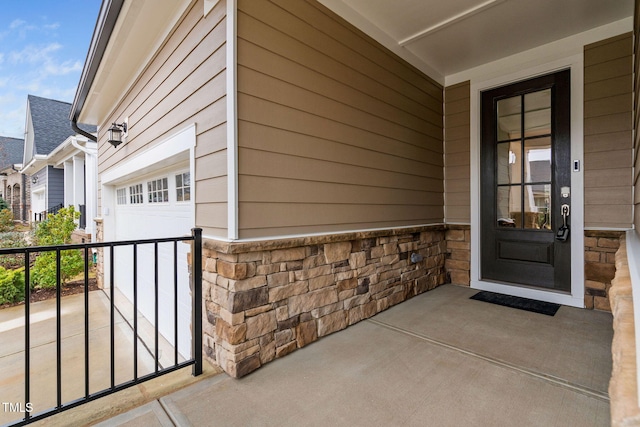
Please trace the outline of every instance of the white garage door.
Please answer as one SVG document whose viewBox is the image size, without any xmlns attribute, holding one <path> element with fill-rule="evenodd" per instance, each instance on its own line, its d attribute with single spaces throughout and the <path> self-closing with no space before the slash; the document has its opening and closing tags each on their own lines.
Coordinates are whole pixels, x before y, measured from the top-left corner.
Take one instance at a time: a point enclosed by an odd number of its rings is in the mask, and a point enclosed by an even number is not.
<svg viewBox="0 0 640 427">
<path fill-rule="evenodd" d="M 193 224 L 193 216 L 191 198 L 191 182 L 188 166 L 170 169 L 126 182 L 115 187 L 115 239 L 119 241 L 125 240 L 150 239 L 190 235 Z M 172 241 L 168 243 L 158 243 L 158 314 L 159 332 L 168 343 L 175 346 L 174 285 L 174 255 L 176 247 Z M 190 247 L 187 243 L 177 242 L 178 311 L 178 348 L 181 355 L 186 358 L 190 358 L 191 348 L 191 301 L 187 257 Z M 155 279 L 156 275 L 155 248 L 153 244 L 137 245 L 137 302 L 139 312 L 151 325 L 155 325 Z M 133 305 L 134 298 L 134 270 L 133 249 L 130 245 L 115 248 L 114 279 L 115 287 L 126 296 Z M 145 342 L 149 348 L 153 348 L 154 343 Z"/>
</svg>

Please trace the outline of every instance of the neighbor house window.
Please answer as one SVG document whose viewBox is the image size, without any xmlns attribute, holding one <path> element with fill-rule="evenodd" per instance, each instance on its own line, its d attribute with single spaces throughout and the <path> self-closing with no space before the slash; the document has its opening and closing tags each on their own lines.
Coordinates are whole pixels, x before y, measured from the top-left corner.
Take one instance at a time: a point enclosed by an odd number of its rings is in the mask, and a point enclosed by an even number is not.
<svg viewBox="0 0 640 427">
<path fill-rule="evenodd" d="M 190 201 L 190 175 L 189 171 L 184 173 L 178 174 L 175 176 L 176 182 L 176 201 Z"/>
<path fill-rule="evenodd" d="M 116 190 L 117 192 L 117 204 L 120 205 L 124 205 L 127 203 L 126 194 L 126 188 L 121 188 Z"/>
<path fill-rule="evenodd" d="M 143 202 L 143 188 L 142 184 L 137 184 L 129 187 L 130 199 L 130 203 L 133 204 L 142 204 Z"/>
<path fill-rule="evenodd" d="M 168 184 L 168 177 L 159 179 L 147 182 L 148 190 L 148 199 L 149 203 L 160 203 L 169 201 Z"/>
</svg>

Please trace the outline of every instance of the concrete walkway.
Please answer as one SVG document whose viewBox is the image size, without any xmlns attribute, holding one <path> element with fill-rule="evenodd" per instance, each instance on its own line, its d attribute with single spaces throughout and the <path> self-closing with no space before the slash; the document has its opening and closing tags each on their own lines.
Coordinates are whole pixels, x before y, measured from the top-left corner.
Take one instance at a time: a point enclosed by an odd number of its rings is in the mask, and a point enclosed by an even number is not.
<svg viewBox="0 0 640 427">
<path fill-rule="evenodd" d="M 466 288 L 446 285 L 412 299 L 374 317 L 325 338 L 274 362 L 237 381 L 221 373 L 103 422 L 100 426 L 355 426 L 395 426 L 399 425 L 432 426 L 605 426 L 610 424 L 607 390 L 611 367 L 612 318 L 609 313 L 562 307 L 554 317 L 517 310 L 467 299 L 476 292 Z"/>
</svg>

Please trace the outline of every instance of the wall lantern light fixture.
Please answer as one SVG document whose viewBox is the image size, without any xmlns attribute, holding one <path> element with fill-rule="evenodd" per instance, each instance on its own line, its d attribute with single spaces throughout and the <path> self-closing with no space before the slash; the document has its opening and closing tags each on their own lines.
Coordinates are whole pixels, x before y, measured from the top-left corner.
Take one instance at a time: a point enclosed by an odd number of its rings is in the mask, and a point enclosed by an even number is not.
<svg viewBox="0 0 640 427">
<path fill-rule="evenodd" d="M 32 182 L 33 184 L 37 184 L 38 180 L 38 176 L 33 176 L 32 178 Z"/>
<path fill-rule="evenodd" d="M 127 133 L 127 123 L 118 124 L 114 122 L 110 128 L 108 129 L 109 135 L 108 143 L 112 144 L 115 149 L 123 142 L 122 139 L 123 133 Z"/>
</svg>

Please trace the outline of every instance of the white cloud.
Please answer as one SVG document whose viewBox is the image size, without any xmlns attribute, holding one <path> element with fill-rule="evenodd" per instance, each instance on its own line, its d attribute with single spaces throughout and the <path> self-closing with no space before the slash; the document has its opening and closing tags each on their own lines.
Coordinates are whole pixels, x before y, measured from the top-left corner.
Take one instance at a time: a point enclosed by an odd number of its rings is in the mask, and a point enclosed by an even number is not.
<svg viewBox="0 0 640 427">
<path fill-rule="evenodd" d="M 50 44 L 43 46 L 28 45 L 20 51 L 12 51 L 9 55 L 9 61 L 13 64 L 28 63 L 32 64 L 40 62 L 46 62 L 51 58 L 50 54 L 61 49 L 62 45 L 55 43 L 50 43 Z"/>
<path fill-rule="evenodd" d="M 26 21 L 20 19 L 16 19 L 10 23 L 9 28 L 11 29 L 15 29 L 20 27 L 27 23 L 26 22 Z"/>
<path fill-rule="evenodd" d="M 52 61 L 47 61 L 44 66 L 43 73 L 50 75 L 64 75 L 75 72 L 78 72 L 82 70 L 83 64 L 79 61 L 67 61 L 60 63 L 55 63 Z"/>
</svg>

